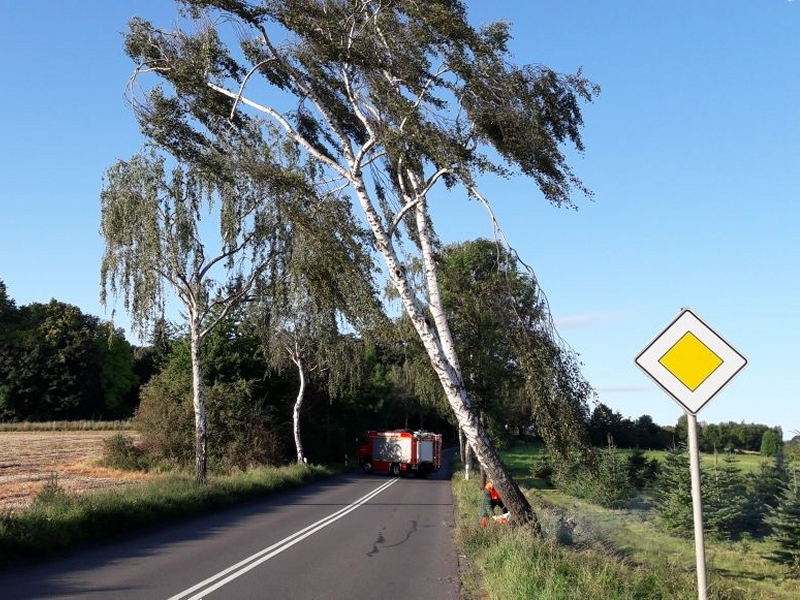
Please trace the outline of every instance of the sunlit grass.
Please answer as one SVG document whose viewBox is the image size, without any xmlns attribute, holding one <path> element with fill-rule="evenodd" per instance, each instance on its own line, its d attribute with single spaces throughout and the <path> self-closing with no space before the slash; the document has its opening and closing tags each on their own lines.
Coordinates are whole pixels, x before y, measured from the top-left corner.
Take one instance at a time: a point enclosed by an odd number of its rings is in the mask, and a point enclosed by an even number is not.
<svg viewBox="0 0 800 600">
<path fill-rule="evenodd" d="M 199 485 L 188 475 L 165 475 L 120 489 L 73 495 L 60 488 L 55 477 L 42 488 L 30 508 L 16 513 L 0 515 L 0 563 L 12 563 L 45 556 L 85 542 L 107 539 L 123 532 L 208 511 L 213 508 L 230 505 L 279 490 L 296 486 L 334 474 L 336 469 L 319 466 L 293 465 L 281 467 L 252 469 L 246 472 L 210 478 L 206 484 Z"/>
<path fill-rule="evenodd" d="M 503 453 L 503 458 L 534 507 L 543 525 L 544 539 L 538 539 L 526 532 L 492 524 L 482 529 L 477 522 L 481 499 L 476 479 L 465 481 L 458 475 L 453 482 L 457 506 L 456 541 L 467 568 L 462 576 L 465 598 L 518 599 L 552 599 L 635 598 L 650 599 L 697 598 L 697 583 L 694 539 L 676 538 L 658 528 L 656 513 L 646 509 L 611 510 L 602 508 L 549 488 L 531 476 L 531 467 L 543 451 L 541 447 L 519 444 Z M 788 578 L 784 568 L 764 559 L 771 549 L 771 542 L 748 539 L 737 542 L 721 542 L 706 539 L 708 597 L 713 600 L 742 599 L 798 599 L 799 582 Z M 760 469 L 759 456 L 746 455 L 745 464 Z"/>
</svg>

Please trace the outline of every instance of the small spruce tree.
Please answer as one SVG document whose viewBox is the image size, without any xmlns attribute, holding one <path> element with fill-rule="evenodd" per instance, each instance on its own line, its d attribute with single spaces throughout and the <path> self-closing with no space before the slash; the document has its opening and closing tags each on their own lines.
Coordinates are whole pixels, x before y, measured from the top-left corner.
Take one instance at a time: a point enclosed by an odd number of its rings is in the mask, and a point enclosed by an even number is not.
<svg viewBox="0 0 800 600">
<path fill-rule="evenodd" d="M 707 471 L 703 483 L 703 518 L 705 530 L 712 536 L 719 539 L 736 539 L 741 533 L 744 525 L 743 518 L 748 497 L 744 476 L 738 464 L 738 460 L 732 455 L 728 454 L 723 457 L 721 466 L 716 460 L 714 466 Z"/>
<path fill-rule="evenodd" d="M 670 449 L 661 467 L 661 471 L 654 487 L 654 503 L 661 520 L 661 525 L 668 531 L 681 535 L 690 536 L 693 531 L 693 512 L 691 486 L 691 476 L 688 453 L 685 446 Z"/>
<path fill-rule="evenodd" d="M 794 574 L 800 574 L 800 486 L 797 482 L 797 473 L 795 472 L 793 481 L 784 488 L 777 507 L 766 517 L 766 522 L 772 527 L 772 538 L 778 543 L 778 548 L 766 557 L 771 561 L 787 565 Z"/>
</svg>

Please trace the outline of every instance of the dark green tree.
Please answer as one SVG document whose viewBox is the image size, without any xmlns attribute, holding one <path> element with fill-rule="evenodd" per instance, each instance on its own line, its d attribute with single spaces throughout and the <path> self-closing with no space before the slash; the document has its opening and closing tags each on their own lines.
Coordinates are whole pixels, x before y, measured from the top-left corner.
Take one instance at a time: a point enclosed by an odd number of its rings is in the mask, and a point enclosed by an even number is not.
<svg viewBox="0 0 800 600">
<path fill-rule="evenodd" d="M 797 481 L 797 475 L 795 471 L 793 480 L 784 487 L 777 506 L 766 518 L 767 523 L 772 529 L 772 537 L 778 545 L 778 548 L 767 557 L 772 561 L 786 565 L 796 574 L 800 574 L 800 486 Z"/>
<path fill-rule="evenodd" d="M 783 443 L 777 431 L 771 429 L 764 432 L 762 436 L 760 450 L 761 455 L 765 457 L 774 457 L 780 452 Z"/>
<path fill-rule="evenodd" d="M 35 303 L 22 307 L 4 331 L 4 339 L 0 344 L 0 370 L 3 374 L 3 410 L 6 418 L 21 420 L 56 420 L 120 416 L 117 412 L 129 390 L 136 384 L 132 370 L 132 349 L 119 332 L 115 332 L 96 317 L 86 315 L 74 306 L 52 300 L 47 304 Z"/>
<path fill-rule="evenodd" d="M 479 239 L 445 247 L 440 257 L 440 283 L 442 295 L 471 400 L 496 432 L 535 424 L 537 434 L 544 440 L 555 457 L 561 458 L 583 447 L 584 452 L 589 452 L 585 424 L 591 390 L 581 376 L 568 349 L 554 343 L 552 338 L 543 334 L 544 301 L 535 279 L 510 251 L 497 242 Z"/>
<path fill-rule="evenodd" d="M 103 395 L 104 407 L 104 416 L 108 418 L 126 418 L 131 416 L 136 407 L 131 401 L 130 392 L 139 384 L 139 378 L 134 369 L 135 363 L 134 350 L 130 343 L 125 339 L 123 330 L 114 328 L 111 323 L 102 323 L 99 327 L 96 341 L 101 365 L 101 391 Z"/>
<path fill-rule="evenodd" d="M 725 454 L 721 462 L 717 461 L 709 468 L 704 470 L 703 483 L 703 518 L 705 530 L 718 539 L 735 539 L 746 529 L 745 517 L 748 500 L 748 493 L 744 476 L 736 458 L 730 454 Z"/>
<path fill-rule="evenodd" d="M 679 448 L 674 447 L 668 451 L 661 466 L 661 471 L 654 487 L 654 503 L 660 518 L 661 525 L 668 531 L 685 536 L 690 536 L 693 530 L 693 514 L 690 463 L 688 452 L 685 447 Z"/>
</svg>

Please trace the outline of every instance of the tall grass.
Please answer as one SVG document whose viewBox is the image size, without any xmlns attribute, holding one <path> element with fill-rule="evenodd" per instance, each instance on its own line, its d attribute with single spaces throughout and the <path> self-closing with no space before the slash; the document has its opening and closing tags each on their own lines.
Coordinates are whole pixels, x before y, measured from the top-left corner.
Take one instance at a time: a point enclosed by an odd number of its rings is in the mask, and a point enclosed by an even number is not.
<svg viewBox="0 0 800 600">
<path fill-rule="evenodd" d="M 526 600 L 547 599 L 689 599 L 698 597 L 693 541 L 674 537 L 660 530 L 652 511 L 641 509 L 609 510 L 550 489 L 531 475 L 531 468 L 544 450 L 528 445 L 516 445 L 502 456 L 524 490 L 541 520 L 544 536 L 540 540 L 529 532 L 491 523 L 484 529 L 477 522 L 482 499 L 476 480 L 465 481 L 459 476 L 455 477 L 453 486 L 456 505 L 456 544 L 466 566 L 462 570 L 463 596 L 468 599 Z M 787 579 L 785 571 L 763 559 L 771 543 L 748 540 L 741 542 L 713 542 L 706 540 L 708 595 L 711 600 L 798 599 L 798 582 Z"/>
<path fill-rule="evenodd" d="M 16 422 L 0 422 L 0 432 L 26 432 L 49 431 L 104 431 L 117 430 L 121 431 L 134 429 L 132 422 L 128 420 L 102 421 L 97 420 L 80 420 L 76 421 Z"/>
<path fill-rule="evenodd" d="M 497 600 L 644 599 L 676 599 L 697 597 L 693 578 L 685 570 L 665 562 L 656 569 L 627 560 L 623 555 L 610 549 L 608 540 L 592 527 L 583 527 L 562 510 L 555 508 L 537 509 L 545 535 L 540 539 L 525 529 L 515 529 L 492 523 L 484 529 L 477 524 L 477 514 L 480 498 L 475 482 L 456 477 L 454 486 L 457 508 L 456 542 L 460 554 L 466 556 L 469 567 L 461 574 L 465 598 Z M 717 596 L 717 598 L 735 598 L 739 596 Z"/>
<path fill-rule="evenodd" d="M 235 504 L 244 500 L 302 484 L 334 474 L 333 467 L 295 465 L 254 469 L 232 475 L 211 477 L 205 485 L 198 485 L 190 476 L 167 475 L 119 490 L 109 490 L 76 496 L 68 494 L 59 487 L 56 479 L 51 479 L 39 493 L 30 508 L 18 513 L 0 515 L 0 564 L 10 564 L 34 558 L 40 558 L 86 542 L 108 539 L 120 533 L 208 511 L 213 508 Z"/>
</svg>

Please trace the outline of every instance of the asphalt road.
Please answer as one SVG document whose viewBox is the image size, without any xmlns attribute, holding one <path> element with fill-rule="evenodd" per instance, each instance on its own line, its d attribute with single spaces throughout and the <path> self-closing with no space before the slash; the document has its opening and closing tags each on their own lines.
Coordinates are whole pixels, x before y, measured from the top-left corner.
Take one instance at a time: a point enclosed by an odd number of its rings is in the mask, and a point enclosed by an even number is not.
<svg viewBox="0 0 800 600">
<path fill-rule="evenodd" d="M 457 558 L 452 540 L 453 510 L 449 473 L 441 472 L 427 479 L 355 474 L 337 477 L 211 515 L 173 524 L 114 543 L 77 551 L 64 558 L 12 571 L 0 571 L 0 598 L 5 600 L 39 598 L 150 599 L 309 599 L 344 600 L 409 598 L 443 600 L 459 598 Z"/>
</svg>

